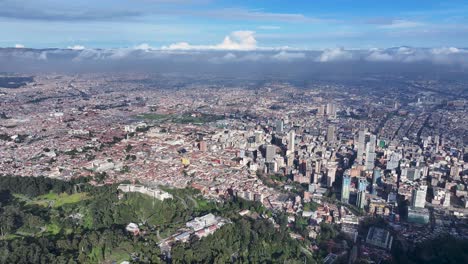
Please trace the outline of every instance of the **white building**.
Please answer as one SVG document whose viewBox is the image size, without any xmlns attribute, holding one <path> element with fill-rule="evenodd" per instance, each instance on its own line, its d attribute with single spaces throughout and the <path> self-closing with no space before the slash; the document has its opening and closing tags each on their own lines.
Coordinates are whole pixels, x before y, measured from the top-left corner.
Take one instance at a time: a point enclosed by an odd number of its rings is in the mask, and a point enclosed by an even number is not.
<svg viewBox="0 0 468 264">
<path fill-rule="evenodd" d="M 425 206 L 426 200 L 427 186 L 422 185 L 412 191 L 412 206 L 418 208 L 424 208 Z"/>
<path fill-rule="evenodd" d="M 136 192 L 148 195 L 152 197 L 162 201 L 166 199 L 173 199 L 172 195 L 168 193 L 156 188 L 152 188 L 141 185 L 125 184 L 121 184 L 118 186 L 118 190 L 120 190 L 124 192 Z"/>
</svg>

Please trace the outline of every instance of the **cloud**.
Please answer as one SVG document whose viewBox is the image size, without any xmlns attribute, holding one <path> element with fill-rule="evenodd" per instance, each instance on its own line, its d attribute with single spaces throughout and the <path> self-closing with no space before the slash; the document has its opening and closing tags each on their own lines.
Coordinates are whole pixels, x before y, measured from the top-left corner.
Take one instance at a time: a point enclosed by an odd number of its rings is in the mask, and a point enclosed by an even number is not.
<svg viewBox="0 0 468 264">
<path fill-rule="evenodd" d="M 146 43 L 142 43 L 142 44 L 135 46 L 134 49 L 138 50 L 142 50 L 147 51 L 153 49 L 154 49 L 154 48 L 150 46 L 150 45 Z"/>
<path fill-rule="evenodd" d="M 468 51 L 453 47 L 444 47 L 440 48 L 437 48 L 431 49 L 431 53 L 435 55 L 448 55 L 464 53 L 468 53 Z"/>
<path fill-rule="evenodd" d="M 0 18 L 31 20 L 58 21 L 98 21 L 113 20 L 132 17 L 137 17 L 143 15 L 145 12 L 131 9 L 119 9 L 111 6 L 101 7 L 97 7 L 88 3 L 77 1 L 71 4 L 67 1 L 59 1 L 37 0 L 33 1 L 21 0 L 0 0 Z"/>
<path fill-rule="evenodd" d="M 257 47 L 257 42 L 254 36 L 255 32 L 251 31 L 234 31 L 229 35 L 225 37 L 223 41 L 219 44 L 213 45 L 192 45 L 187 42 L 181 42 L 162 47 L 162 50 L 255 50 Z"/>
<path fill-rule="evenodd" d="M 299 52 L 290 52 L 282 51 L 272 56 L 273 59 L 283 61 L 288 61 L 298 59 L 305 59 L 306 57 L 305 53 Z"/>
<path fill-rule="evenodd" d="M 345 61 L 352 60 L 354 56 L 353 55 L 350 51 L 347 51 L 342 48 L 335 48 L 333 49 L 328 49 L 322 52 L 322 54 L 316 59 L 320 62 L 324 62 L 341 61 Z"/>
<path fill-rule="evenodd" d="M 304 14 L 296 13 L 280 13 L 266 12 L 259 10 L 254 10 L 239 8 L 225 8 L 223 9 L 211 10 L 199 12 L 186 13 L 197 16 L 210 17 L 216 18 L 237 20 L 244 21 L 269 21 L 295 23 L 303 22 L 312 23 L 316 23 L 331 22 L 332 20 L 328 19 L 324 19 L 306 16 Z"/>
<path fill-rule="evenodd" d="M 80 45 L 72 45 L 74 46 L 69 46 L 66 48 L 73 50 L 84 50 L 85 48 L 84 46 Z"/>
<path fill-rule="evenodd" d="M 380 28 L 387 29 L 401 29 L 419 27 L 425 25 L 424 23 L 414 21 L 404 20 L 391 20 L 390 23 L 386 24 L 380 26 Z"/>
<path fill-rule="evenodd" d="M 366 57 L 365 56 L 365 60 L 369 61 L 380 62 L 386 62 L 393 61 L 394 59 L 394 57 L 384 51 L 378 50 L 370 50 L 370 54 Z"/>
<path fill-rule="evenodd" d="M 188 62 L 202 65 L 207 62 L 216 64 L 233 63 L 243 63 L 255 65 L 257 63 L 305 63 L 304 65 L 323 63 L 356 62 L 360 63 L 373 62 L 382 64 L 389 63 L 400 63 L 404 64 L 413 63 L 427 63 L 437 65 L 449 65 L 468 66 L 468 49 L 454 47 L 426 48 L 400 47 L 385 49 L 346 50 L 342 48 L 333 48 L 322 51 L 302 50 L 288 50 L 270 49 L 258 47 L 254 49 L 226 49 L 226 45 L 232 45 L 228 40 L 219 44 L 210 46 L 194 46 L 187 44 L 187 50 L 154 48 L 145 43 L 129 48 L 103 49 L 96 49 L 80 47 L 69 47 L 69 49 L 43 49 L 0 48 L 0 59 L 7 58 L 12 61 L 16 59 L 24 65 L 24 61 L 34 61 L 52 63 L 59 61 L 63 63 L 69 62 L 78 63 L 119 60 L 124 64 L 128 62 L 152 62 L 157 63 L 161 62 L 168 63 Z"/>
<path fill-rule="evenodd" d="M 263 30 L 277 30 L 282 28 L 278 26 L 264 25 L 263 26 L 259 26 L 256 28 Z"/>
<path fill-rule="evenodd" d="M 22 44 L 15 44 L 15 48 L 24 48 L 26 47 Z"/>
</svg>

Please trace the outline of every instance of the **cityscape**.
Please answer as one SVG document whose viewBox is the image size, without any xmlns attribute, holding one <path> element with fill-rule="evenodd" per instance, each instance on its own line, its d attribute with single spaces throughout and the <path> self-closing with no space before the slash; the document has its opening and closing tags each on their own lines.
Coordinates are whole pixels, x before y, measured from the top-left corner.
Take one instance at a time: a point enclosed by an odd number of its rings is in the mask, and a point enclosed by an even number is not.
<svg viewBox="0 0 468 264">
<path fill-rule="evenodd" d="M 73 46 L 50 48 L 29 37 L 22 38 L 31 48 L 0 40 L 0 263 L 367 263 L 468 263 L 468 50 L 429 42 L 431 48 L 397 47 L 348 49 L 340 48 L 321 49 L 260 46 L 256 39 L 269 38 L 251 31 L 232 31 L 221 44 L 202 45 L 183 42 L 158 47 L 147 45 L 121 48 Z M 59 5 L 37 18 L 26 14 L 11 1 L 0 1 L 20 21 L 79 24 L 92 18 L 93 8 L 101 12 L 99 3 L 82 17 Z M 233 9 L 236 18 L 265 23 L 275 18 L 286 26 L 257 26 L 258 30 L 279 30 L 293 23 L 309 23 L 313 17 Z M 213 3 L 204 3 L 207 13 L 187 15 L 188 10 L 171 10 L 173 3 L 156 1 L 148 5 L 148 16 L 156 16 L 153 6 L 168 6 L 167 16 L 189 16 L 188 24 L 204 17 L 231 20 L 208 12 Z M 397 30 L 407 26 L 422 27 L 403 20 L 393 20 L 387 27 Z M 100 18 L 95 20 L 112 28 L 119 22 Z M 0 23 L 13 23 L 8 14 L 0 11 Z M 88 35 L 103 44 L 98 35 Z M 370 36 L 362 38 L 364 48 Z M 342 23 L 328 18 L 326 23 Z"/>
</svg>

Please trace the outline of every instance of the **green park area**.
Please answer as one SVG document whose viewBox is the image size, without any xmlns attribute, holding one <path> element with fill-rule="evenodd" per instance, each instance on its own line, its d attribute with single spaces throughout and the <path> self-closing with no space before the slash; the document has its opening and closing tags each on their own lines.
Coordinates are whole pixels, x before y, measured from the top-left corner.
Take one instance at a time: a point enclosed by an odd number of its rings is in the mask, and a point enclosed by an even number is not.
<svg viewBox="0 0 468 264">
<path fill-rule="evenodd" d="M 163 188 L 173 195 L 173 199 L 161 201 L 146 195 L 137 193 L 119 193 L 117 185 L 93 186 L 82 180 L 74 180 L 66 182 L 48 178 L 39 177 L 33 178 L 0 176 L 0 263 L 119 263 L 125 260 L 140 263 L 163 263 L 163 254 L 159 247 L 159 242 L 175 233 L 193 218 L 211 213 L 228 219 L 233 222 L 224 226 L 213 234 L 200 240 L 192 239 L 187 243 L 177 242 L 172 248 L 171 253 L 173 263 L 198 263 L 202 262 L 217 263 L 235 262 L 240 263 L 264 263 L 275 258 L 282 262 L 307 259 L 309 263 L 316 263 L 310 252 L 305 253 L 300 242 L 291 238 L 287 231 L 287 222 L 284 216 L 279 219 L 281 228 L 276 230 L 268 219 L 256 219 L 240 216 L 238 211 L 247 209 L 260 214 L 265 213 L 265 208 L 260 204 L 240 199 L 229 199 L 221 203 L 205 199 L 197 190 Z M 130 223 L 138 223 L 142 235 L 134 236 L 124 229 Z"/>
<path fill-rule="evenodd" d="M 190 114 L 164 114 L 148 113 L 144 113 L 146 114 L 141 114 L 137 116 L 139 119 L 146 120 L 158 123 L 169 122 L 183 124 L 202 124 L 211 122 L 215 122 L 219 120 L 223 120 L 225 117 L 211 114 L 198 114 L 194 115 Z"/>
</svg>

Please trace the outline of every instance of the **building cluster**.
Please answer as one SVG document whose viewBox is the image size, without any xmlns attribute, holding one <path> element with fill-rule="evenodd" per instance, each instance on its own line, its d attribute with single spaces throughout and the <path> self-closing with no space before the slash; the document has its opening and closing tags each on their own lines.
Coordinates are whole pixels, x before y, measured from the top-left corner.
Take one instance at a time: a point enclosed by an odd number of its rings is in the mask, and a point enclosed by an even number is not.
<svg viewBox="0 0 468 264">
<path fill-rule="evenodd" d="M 218 200 L 233 196 L 261 203 L 267 208 L 287 212 L 293 222 L 298 216 L 307 218 L 311 238 L 318 236 L 320 222 L 339 224 L 354 241 L 361 235 L 374 253 L 390 249 L 392 239 L 388 232 L 392 229 L 398 240 L 419 241 L 431 238 L 428 234 L 449 234 L 467 238 L 466 224 L 468 212 L 468 119 L 466 102 L 437 91 L 456 90 L 431 82 L 378 82 L 379 86 L 368 82 L 325 84 L 319 82 L 309 89 L 299 89 L 288 83 L 265 83 L 253 90 L 249 83 L 233 87 L 220 81 L 218 85 L 194 84 L 192 79 L 161 77 L 160 81 L 151 82 L 147 75 L 84 75 L 80 76 L 37 76 L 33 85 L 6 91 L 0 99 L 2 115 L 0 125 L 0 164 L 3 174 L 23 176 L 45 176 L 66 179 L 82 176 L 93 176 L 97 184 L 137 181 L 149 186 L 191 187 L 199 190 L 207 198 Z M 201 219 L 194 219 L 187 228 L 200 237 L 215 230 L 211 216 Z M 390 225 L 387 229 L 371 228 L 367 234 L 358 234 L 358 223 L 368 217 L 381 217 Z M 123 192 L 142 192 L 162 200 L 172 197 L 159 189 L 135 185 L 119 185 Z M 185 240 L 187 234 L 183 232 L 174 236 L 174 240 Z"/>
</svg>

